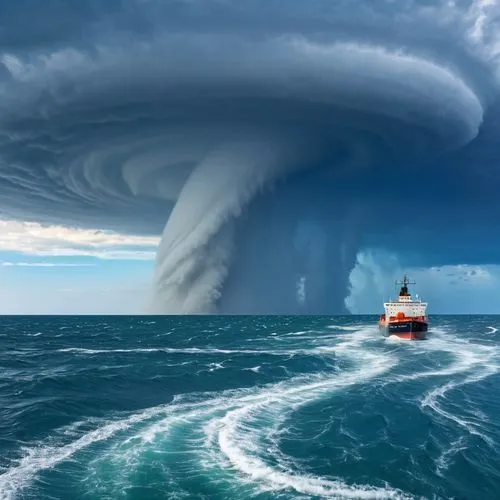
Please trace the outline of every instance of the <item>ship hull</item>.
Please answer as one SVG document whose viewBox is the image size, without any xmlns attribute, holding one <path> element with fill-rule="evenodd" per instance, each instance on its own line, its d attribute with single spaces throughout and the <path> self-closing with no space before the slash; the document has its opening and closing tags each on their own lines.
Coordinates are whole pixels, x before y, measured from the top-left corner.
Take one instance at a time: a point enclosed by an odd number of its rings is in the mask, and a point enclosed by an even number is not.
<svg viewBox="0 0 500 500">
<path fill-rule="evenodd" d="M 426 333 L 428 330 L 428 324 L 424 321 L 407 319 L 391 322 L 383 323 L 379 326 L 384 336 L 396 336 L 405 340 L 424 340 L 426 337 Z"/>
</svg>

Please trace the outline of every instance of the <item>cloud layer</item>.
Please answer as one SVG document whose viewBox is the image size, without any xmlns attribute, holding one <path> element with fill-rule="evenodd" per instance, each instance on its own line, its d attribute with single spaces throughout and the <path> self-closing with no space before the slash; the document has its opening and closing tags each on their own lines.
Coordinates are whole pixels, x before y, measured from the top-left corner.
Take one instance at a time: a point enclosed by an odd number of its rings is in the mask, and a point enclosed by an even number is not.
<svg viewBox="0 0 500 500">
<path fill-rule="evenodd" d="M 31 256 L 56 257 L 92 257 L 103 259 L 154 260 L 159 238 L 151 236 L 128 236 L 109 231 L 64 227 L 66 226 L 42 225 L 40 223 L 0 220 L 0 244 L 2 252 L 13 252 Z M 45 265 L 42 263 L 27 263 L 25 265 Z M 58 265 L 74 265 L 70 263 L 58 263 Z M 3 261 L 0 265 L 9 265 Z M 15 265 L 23 265 L 18 261 Z"/>
<path fill-rule="evenodd" d="M 394 299 L 399 291 L 396 281 L 400 281 L 404 272 L 409 272 L 417 284 L 411 288 L 414 293 L 420 293 L 423 300 L 429 303 L 429 313 L 434 314 L 498 314 L 498 289 L 500 282 L 500 265 L 454 265 L 434 266 L 429 268 L 421 267 L 403 267 L 397 254 L 377 249 L 366 249 L 358 254 L 355 266 L 350 275 L 349 295 L 344 300 L 349 311 L 356 314 L 380 314 L 381 304 L 391 298 Z"/>
<path fill-rule="evenodd" d="M 148 237 L 163 234 L 157 257 L 156 312 L 340 312 L 359 248 L 376 243 L 404 254 L 409 262 L 421 265 L 461 264 L 476 260 L 493 262 L 498 239 L 494 227 L 500 208 L 495 196 L 498 173 L 498 87 L 500 47 L 498 9 L 495 1 L 429 2 L 410 0 L 387 2 L 316 0 L 312 2 L 177 0 L 172 2 L 129 0 L 118 2 L 47 2 L 42 6 L 27 0 L 0 9 L 4 25 L 0 37 L 0 216 L 11 219 L 103 229 Z M 18 16 L 20 8 L 29 9 L 30 15 Z M 303 289 L 297 301 L 297 284 Z"/>
</svg>

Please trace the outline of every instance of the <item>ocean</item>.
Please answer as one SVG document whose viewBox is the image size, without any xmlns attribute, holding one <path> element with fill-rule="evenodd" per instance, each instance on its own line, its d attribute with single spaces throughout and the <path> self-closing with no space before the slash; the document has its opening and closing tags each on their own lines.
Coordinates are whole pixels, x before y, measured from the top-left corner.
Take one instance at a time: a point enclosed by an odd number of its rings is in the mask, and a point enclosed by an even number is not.
<svg viewBox="0 0 500 500">
<path fill-rule="evenodd" d="M 500 498 L 500 316 L 433 316 L 427 341 L 408 342 L 380 337 L 375 316 L 301 317 L 200 316 L 192 317 L 0 317 L 0 500 L 27 499 L 102 499 L 152 500 L 161 499 L 299 499 L 336 498 L 387 499 L 406 498 L 483 500 Z"/>
</svg>

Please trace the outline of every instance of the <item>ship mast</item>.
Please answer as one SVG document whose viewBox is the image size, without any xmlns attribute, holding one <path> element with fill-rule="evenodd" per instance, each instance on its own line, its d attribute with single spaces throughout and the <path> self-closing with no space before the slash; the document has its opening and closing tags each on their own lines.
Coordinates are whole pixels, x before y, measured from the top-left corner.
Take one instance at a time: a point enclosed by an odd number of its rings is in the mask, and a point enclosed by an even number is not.
<svg viewBox="0 0 500 500">
<path fill-rule="evenodd" d="M 416 284 L 416 282 L 414 281 L 409 281 L 409 280 L 406 274 L 405 273 L 403 280 L 404 281 L 395 281 L 396 285 L 401 285 L 400 291 L 399 294 L 400 298 L 402 296 L 406 297 L 411 295 L 408 291 L 408 285 L 411 284 Z"/>
</svg>

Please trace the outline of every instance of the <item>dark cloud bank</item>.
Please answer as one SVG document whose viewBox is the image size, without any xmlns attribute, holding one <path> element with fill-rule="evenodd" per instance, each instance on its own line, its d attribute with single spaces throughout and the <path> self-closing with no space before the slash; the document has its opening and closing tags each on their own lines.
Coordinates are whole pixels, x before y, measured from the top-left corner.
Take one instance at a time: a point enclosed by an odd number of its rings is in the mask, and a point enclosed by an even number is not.
<svg viewBox="0 0 500 500">
<path fill-rule="evenodd" d="M 0 215 L 5 217 L 163 235 L 158 253 L 155 311 L 170 313 L 222 312 L 227 313 L 340 313 L 357 251 L 371 245 L 399 252 L 407 264 L 498 263 L 499 116 L 497 101 L 500 42 L 497 5 L 493 2 L 317 0 L 310 1 L 156 0 L 87 1 L 75 2 L 21 0 L 0 5 Z M 303 283 L 302 301 L 297 298 L 297 283 Z"/>
</svg>

